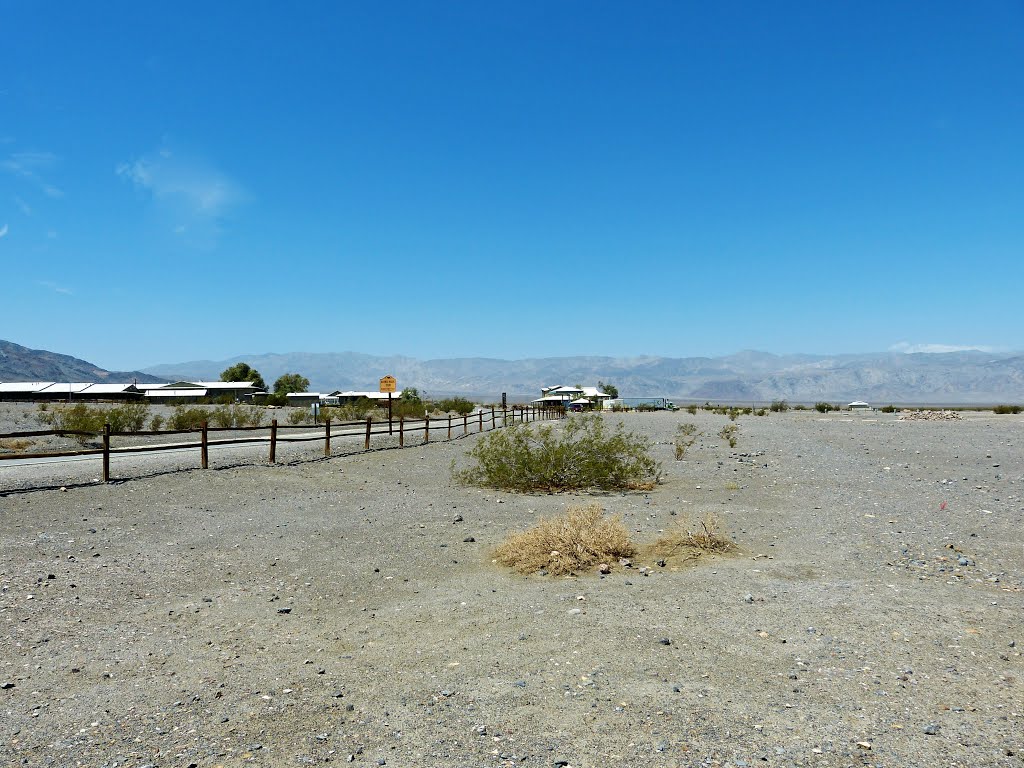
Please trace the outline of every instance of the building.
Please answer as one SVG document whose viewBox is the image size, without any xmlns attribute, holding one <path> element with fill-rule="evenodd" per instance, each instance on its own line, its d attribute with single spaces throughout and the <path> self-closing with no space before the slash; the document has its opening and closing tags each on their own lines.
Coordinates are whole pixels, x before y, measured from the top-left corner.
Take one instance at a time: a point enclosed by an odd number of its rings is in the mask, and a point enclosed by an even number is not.
<svg viewBox="0 0 1024 768">
<path fill-rule="evenodd" d="M 121 401 L 142 400 L 143 392 L 134 384 L 122 384 L 79 382 L 9 382 L 0 384 L 0 401 L 64 402 L 85 401 Z"/>
<path fill-rule="evenodd" d="M 540 405 L 553 405 L 567 408 L 571 406 L 576 410 L 588 407 L 602 408 L 604 400 L 608 400 L 612 397 L 595 387 L 579 387 L 559 385 L 560 386 L 541 387 L 542 396 L 531 402 Z"/>
</svg>

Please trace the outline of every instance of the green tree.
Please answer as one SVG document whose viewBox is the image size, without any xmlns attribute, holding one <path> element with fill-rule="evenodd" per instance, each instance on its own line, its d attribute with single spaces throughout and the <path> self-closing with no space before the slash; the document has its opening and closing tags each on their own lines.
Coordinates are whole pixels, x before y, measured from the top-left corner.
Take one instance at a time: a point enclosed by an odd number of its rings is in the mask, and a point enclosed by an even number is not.
<svg viewBox="0 0 1024 768">
<path fill-rule="evenodd" d="M 401 401 L 409 403 L 421 403 L 422 399 L 418 389 L 414 387 L 408 387 L 403 389 L 399 399 Z"/>
<path fill-rule="evenodd" d="M 286 373 L 279 377 L 274 384 L 274 393 L 278 395 L 285 395 L 289 393 L 307 392 L 310 383 L 308 379 L 297 373 Z"/>
<path fill-rule="evenodd" d="M 220 380 L 224 382 L 252 382 L 258 389 L 267 390 L 267 385 L 259 372 L 251 367 L 248 363 L 240 362 L 224 370 L 220 375 Z"/>
<path fill-rule="evenodd" d="M 617 387 L 611 384 L 599 381 L 597 387 L 598 390 L 603 392 L 613 398 L 619 398 L 619 393 Z"/>
</svg>

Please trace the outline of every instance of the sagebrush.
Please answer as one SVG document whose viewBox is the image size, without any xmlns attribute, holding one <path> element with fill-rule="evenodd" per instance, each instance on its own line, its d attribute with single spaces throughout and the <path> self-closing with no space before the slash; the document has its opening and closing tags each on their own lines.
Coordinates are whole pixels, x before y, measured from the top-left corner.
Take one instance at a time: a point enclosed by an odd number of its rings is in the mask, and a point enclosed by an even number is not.
<svg viewBox="0 0 1024 768">
<path fill-rule="evenodd" d="M 482 437 L 468 453 L 476 465 L 453 473 L 456 480 L 468 484 L 525 492 L 534 490 L 557 491 L 590 489 L 617 490 L 651 488 L 660 478 L 660 466 L 650 455 L 650 442 L 647 438 L 627 431 L 621 422 L 610 430 L 599 414 L 572 416 L 559 431 L 550 425 L 518 424 Z"/>
</svg>

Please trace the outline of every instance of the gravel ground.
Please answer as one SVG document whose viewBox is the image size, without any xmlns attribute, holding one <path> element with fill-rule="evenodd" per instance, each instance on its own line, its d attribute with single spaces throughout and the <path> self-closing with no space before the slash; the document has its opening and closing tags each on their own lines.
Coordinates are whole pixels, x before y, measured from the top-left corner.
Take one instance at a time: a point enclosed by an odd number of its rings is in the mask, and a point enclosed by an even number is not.
<svg viewBox="0 0 1024 768">
<path fill-rule="evenodd" d="M 650 493 L 599 495 L 516 495 L 454 486 L 449 472 L 478 438 L 273 466 L 260 464 L 157 474 L 120 483 L 34 491 L 14 489 L 0 496 L 0 764 L 35 766 L 286 766 L 338 762 L 374 766 L 1024 766 L 1024 697 L 1021 646 L 1024 641 L 1024 468 L 1021 417 L 969 414 L 957 422 L 902 422 L 882 413 L 824 418 L 804 412 L 740 418 L 739 444 L 731 451 L 716 435 L 726 417 L 682 412 L 609 416 L 652 438 L 665 481 Z M 623 519 L 638 541 L 649 541 L 681 519 L 715 512 L 741 553 L 637 568 L 566 578 L 516 576 L 491 564 L 490 551 L 506 534 L 572 504 L 595 500 Z M 704 432 L 682 462 L 672 460 L 675 426 L 689 420 Z"/>
</svg>

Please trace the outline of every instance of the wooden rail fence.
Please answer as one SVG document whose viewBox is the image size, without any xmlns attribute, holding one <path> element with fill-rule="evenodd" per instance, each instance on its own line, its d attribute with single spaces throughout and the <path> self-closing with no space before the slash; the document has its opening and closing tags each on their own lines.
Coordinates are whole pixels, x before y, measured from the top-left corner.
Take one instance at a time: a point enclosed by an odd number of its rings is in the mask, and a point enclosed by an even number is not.
<svg viewBox="0 0 1024 768">
<path fill-rule="evenodd" d="M 108 423 L 100 433 L 74 430 L 51 430 L 29 431 L 0 434 L 0 440 L 48 436 L 80 436 L 101 439 L 101 447 L 66 451 L 0 454 L 0 467 L 4 461 L 98 455 L 102 457 L 102 482 L 111 481 L 110 456 L 199 448 L 200 468 L 209 469 L 209 446 L 241 445 L 265 442 L 269 443 L 269 463 L 276 463 L 278 443 L 297 443 L 323 440 L 325 458 L 332 453 L 332 438 L 363 438 L 363 450 L 370 450 L 372 435 L 394 435 L 394 423 L 388 420 L 376 421 L 368 417 L 365 421 L 333 423 L 328 419 L 316 435 L 302 434 L 287 436 L 287 432 L 309 432 L 317 428 L 307 425 L 281 425 L 274 418 L 268 426 L 244 427 L 209 427 L 206 421 L 197 429 L 124 432 L 112 432 Z M 521 408 L 480 410 L 473 426 L 476 432 L 498 429 L 519 423 L 562 418 L 565 414 L 564 409 L 530 406 Z M 453 432 L 453 416 L 407 420 L 400 417 L 397 426 L 399 448 L 405 447 L 407 434 L 422 432 L 423 438 L 419 445 L 429 443 L 432 420 L 436 430 L 438 423 L 447 424 L 447 439 L 451 441 Z M 192 434 L 200 434 L 200 442 L 184 442 L 111 448 L 111 437 L 138 437 Z M 267 432 L 270 436 L 236 437 L 210 440 L 209 433 L 226 432 Z M 470 434 L 471 427 L 469 415 L 463 415 L 460 437 Z M 454 417 L 455 429 L 459 427 L 458 418 Z"/>
</svg>

